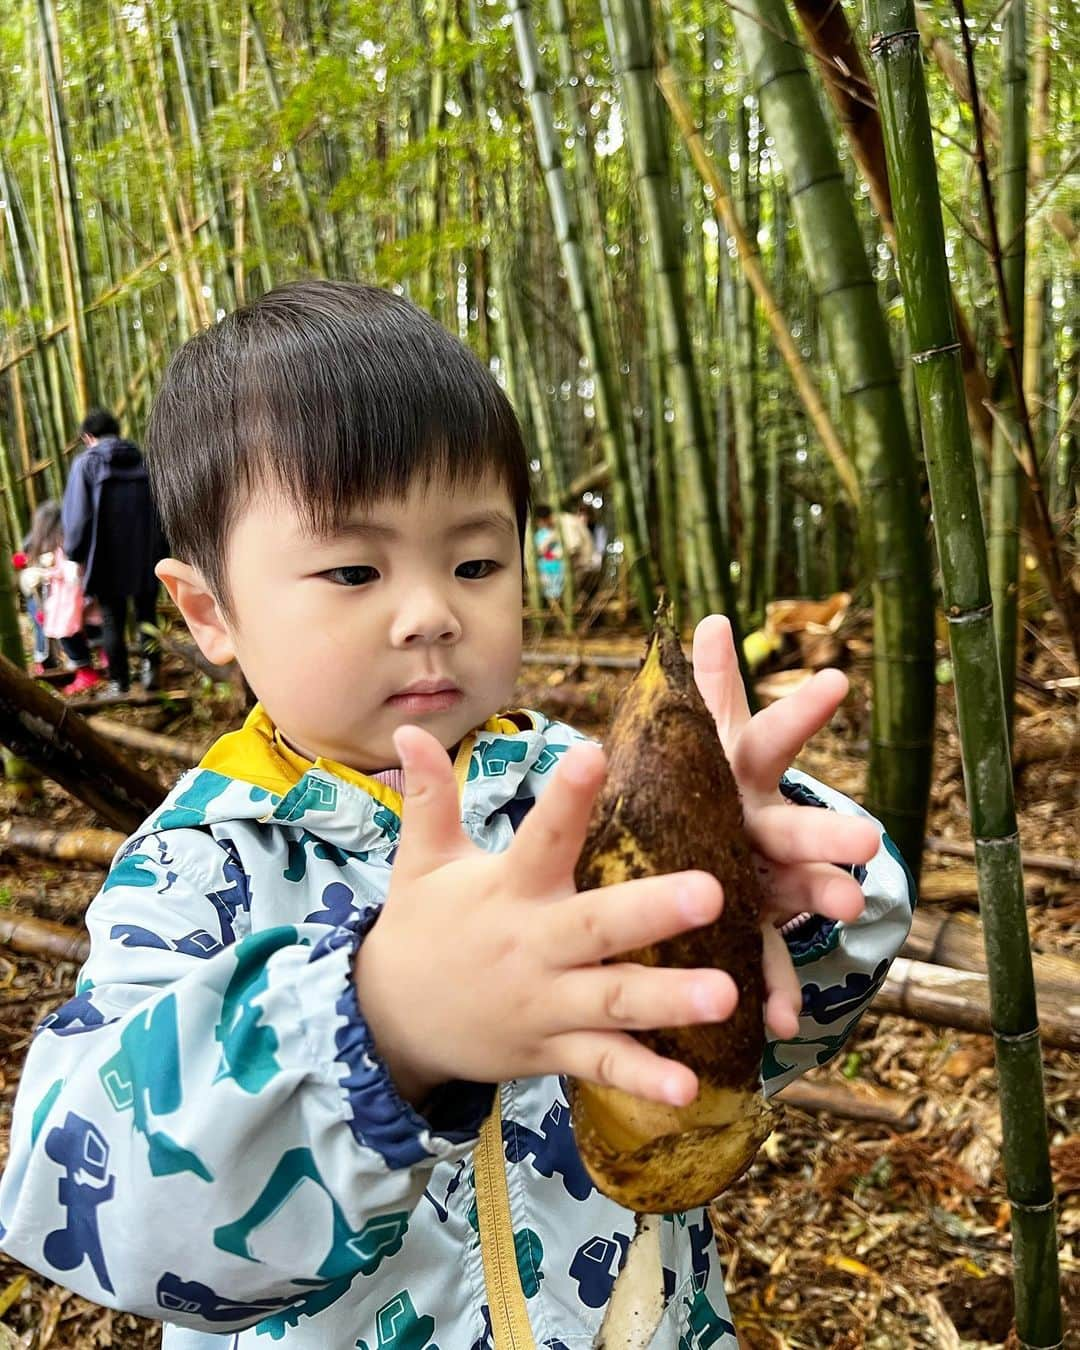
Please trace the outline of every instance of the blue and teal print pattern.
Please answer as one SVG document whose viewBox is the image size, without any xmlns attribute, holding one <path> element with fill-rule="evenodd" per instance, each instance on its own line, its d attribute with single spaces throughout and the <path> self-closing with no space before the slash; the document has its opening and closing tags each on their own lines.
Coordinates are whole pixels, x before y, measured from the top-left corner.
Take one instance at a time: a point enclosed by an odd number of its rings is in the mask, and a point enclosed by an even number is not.
<svg viewBox="0 0 1080 1350">
<path fill-rule="evenodd" d="M 401 828 L 399 816 L 358 788 L 314 768 L 281 796 L 244 781 L 241 765 L 235 777 L 199 768 L 184 776 L 162 807 L 120 852 L 87 917 L 93 948 L 72 999 L 43 1021 L 30 1052 L 16 1104 L 9 1162 L 0 1185 L 0 1243 L 12 1256 L 93 1300 L 166 1321 L 164 1350 L 250 1350 L 261 1345 L 339 1350 L 492 1350 L 492 1333 L 478 1237 L 472 1152 L 494 1089 L 484 1084 L 449 1084 L 432 1097 L 425 1117 L 399 1098 L 362 1015 L 363 995 L 352 984 L 353 956 L 380 913 Z M 518 1271 L 538 1350 L 590 1346 L 634 1230 L 634 1218 L 594 1189 L 575 1148 L 564 1084 L 548 1076 L 501 1086 L 502 1135 Z M 798 1036 L 768 1048 L 764 1072 L 769 1090 L 837 1053 L 906 936 L 914 896 L 905 871 L 886 840 L 860 879 L 867 897 L 866 916 L 855 924 L 819 924 L 790 935 L 805 994 Z M 491 852 L 505 848 L 578 734 L 532 713 L 517 732 L 478 733 L 464 786 L 461 816 L 473 838 Z M 666 1310 L 657 1345 L 682 1350 L 736 1350 L 721 1271 L 707 1217 L 699 1212 L 670 1216 L 660 1227 Z M 787 791 L 824 808 L 850 812 L 860 809 L 822 785 L 792 773 Z"/>
</svg>

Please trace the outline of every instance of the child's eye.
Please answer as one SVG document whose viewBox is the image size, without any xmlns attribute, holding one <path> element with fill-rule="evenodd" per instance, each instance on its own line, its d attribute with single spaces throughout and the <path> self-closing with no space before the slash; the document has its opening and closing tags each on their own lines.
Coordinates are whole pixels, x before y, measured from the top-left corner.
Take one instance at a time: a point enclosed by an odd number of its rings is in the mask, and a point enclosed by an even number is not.
<svg viewBox="0 0 1080 1350">
<path fill-rule="evenodd" d="M 329 569 L 320 575 L 337 584 L 348 587 L 356 587 L 365 585 L 377 579 L 379 574 L 375 568 L 364 565 L 353 565 Z"/>
<path fill-rule="evenodd" d="M 497 561 L 489 559 L 481 559 L 477 560 L 470 560 L 461 564 L 456 568 L 455 575 L 464 579 L 481 579 L 490 575 L 499 569 L 500 565 Z"/>
</svg>

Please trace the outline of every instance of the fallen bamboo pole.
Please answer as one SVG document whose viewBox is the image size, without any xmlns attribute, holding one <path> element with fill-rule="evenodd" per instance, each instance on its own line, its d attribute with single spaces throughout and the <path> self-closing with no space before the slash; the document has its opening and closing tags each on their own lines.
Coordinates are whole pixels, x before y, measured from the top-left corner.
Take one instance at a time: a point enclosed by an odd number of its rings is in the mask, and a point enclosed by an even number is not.
<svg viewBox="0 0 1080 1350">
<path fill-rule="evenodd" d="M 90 807 L 112 825 L 129 834 L 160 805 L 166 791 L 157 779 L 131 763 L 87 723 L 70 703 L 27 676 L 10 661 L 0 655 L 0 742 Z"/>
<path fill-rule="evenodd" d="M 86 828 L 67 830 L 52 829 L 21 821 L 12 820 L 0 823 L 0 853 L 10 850 L 65 860 L 85 861 L 108 867 L 114 855 L 127 836 L 118 831 Z"/>
<path fill-rule="evenodd" d="M 69 705 L 82 714 L 106 708 L 121 706 L 144 707 L 186 703 L 191 701 L 191 692 L 185 689 L 159 690 L 147 691 L 140 688 L 114 693 L 102 693 L 94 695 L 75 695 Z"/>
<path fill-rule="evenodd" d="M 924 1023 L 986 1034 L 991 1032 L 989 1009 L 989 980 L 985 974 L 952 970 L 946 967 L 900 957 L 894 961 L 888 977 L 874 999 L 873 1006 L 877 1011 L 903 1015 Z M 1044 1046 L 1070 1050 L 1080 1050 L 1080 990 L 1069 996 L 1054 991 L 1037 989 L 1040 1037 Z"/>
<path fill-rule="evenodd" d="M 143 728 L 98 715 L 89 718 L 88 723 L 97 732 L 108 739 L 129 748 L 172 759 L 189 766 L 199 763 L 205 750 L 192 742 L 152 732 Z"/>
<path fill-rule="evenodd" d="M 962 912 L 937 913 L 932 910 L 917 910 L 913 917 L 912 928 L 900 955 L 923 962 L 963 971 L 984 973 L 986 969 L 984 938 L 981 923 L 975 916 Z M 1041 994 L 1055 991 L 1067 998 L 1080 999 L 1080 962 L 1062 954 L 1033 950 L 1032 960 L 1038 988 Z"/>
<path fill-rule="evenodd" d="M 1080 878 L 1080 860 L 1044 854 L 1031 853 L 1025 850 L 1022 859 L 1025 869 L 1060 873 L 1073 878 Z M 929 835 L 925 841 L 925 848 L 929 851 L 944 855 L 972 859 L 975 855 L 974 844 L 969 842 L 949 840 Z"/>
<path fill-rule="evenodd" d="M 34 917 L 0 913 L 0 943 L 24 954 L 74 962 L 81 965 L 89 957 L 90 939 L 84 930 Z"/>
<path fill-rule="evenodd" d="M 805 1078 L 799 1078 L 788 1084 L 776 1094 L 776 1101 L 812 1113 L 826 1112 L 839 1118 L 880 1123 L 900 1132 L 907 1132 L 916 1128 L 920 1122 L 925 1095 L 912 1097 L 868 1085 L 849 1085 L 831 1080 L 812 1081 Z"/>
</svg>

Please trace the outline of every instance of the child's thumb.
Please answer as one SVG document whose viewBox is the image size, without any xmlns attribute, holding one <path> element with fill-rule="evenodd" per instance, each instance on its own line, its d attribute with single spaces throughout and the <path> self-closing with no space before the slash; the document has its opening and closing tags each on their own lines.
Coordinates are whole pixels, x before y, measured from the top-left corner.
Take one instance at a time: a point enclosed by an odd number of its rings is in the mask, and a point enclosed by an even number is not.
<svg viewBox="0 0 1080 1350">
<path fill-rule="evenodd" d="M 398 876 L 423 876 L 455 855 L 467 841 L 461 825 L 457 785 L 447 752 L 435 737 L 418 727 L 406 726 L 398 729 L 393 738 L 404 774 L 404 802 L 401 841 L 395 859 L 394 869 Z"/>
</svg>

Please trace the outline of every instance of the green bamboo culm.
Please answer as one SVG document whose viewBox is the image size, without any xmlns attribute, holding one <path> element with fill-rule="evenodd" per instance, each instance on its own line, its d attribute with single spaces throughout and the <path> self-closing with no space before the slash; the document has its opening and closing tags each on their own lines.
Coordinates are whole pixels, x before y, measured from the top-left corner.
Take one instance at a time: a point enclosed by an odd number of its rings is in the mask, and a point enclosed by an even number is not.
<svg viewBox="0 0 1080 1350">
<path fill-rule="evenodd" d="M 924 437 L 954 669 L 957 710 L 968 805 L 975 841 L 979 899 L 984 927 L 1003 1134 L 1003 1161 L 1012 1217 L 1016 1327 L 1022 1346 L 1042 1350 L 1062 1344 L 1054 1194 L 1049 1159 L 1041 1054 L 1003 691 L 994 630 L 988 568 L 964 393 L 960 351 L 949 294 L 949 277 L 928 106 L 912 0 L 866 0 L 897 230 L 899 263 Z"/>
<path fill-rule="evenodd" d="M 863 506 L 859 521 L 865 572 L 872 584 L 874 623 L 873 703 L 866 805 L 882 820 L 916 877 L 920 868 L 932 764 L 935 688 L 933 670 L 933 602 L 925 521 L 919 497 L 916 467 L 888 331 L 845 178 L 785 0 L 731 0 L 730 15 L 766 128 L 780 158 L 807 271 L 817 299 L 843 401 L 845 440 L 854 453 Z"/>
<path fill-rule="evenodd" d="M 532 116 L 539 160 L 548 192 L 555 231 L 580 338 L 593 378 L 597 427 L 610 470 L 617 528 L 622 538 L 631 582 L 642 622 L 647 622 L 655 603 L 643 502 L 634 499 L 630 454 L 620 414 L 620 396 L 606 338 L 602 328 L 598 291 L 582 248 L 576 203 L 563 166 L 550 91 L 534 34 L 529 0 L 507 0 L 507 11 L 511 16 L 523 87 Z"/>
<path fill-rule="evenodd" d="M 685 474 L 690 520 L 708 608 L 728 614 L 742 663 L 741 631 L 730 567 L 730 553 L 708 466 L 708 420 L 694 359 L 681 254 L 685 246 L 673 196 L 663 104 L 657 88 L 651 0 L 602 0 L 610 16 L 610 44 L 644 227 L 648 236 L 660 340 L 667 366 L 667 376 L 674 417 L 671 430 L 677 475 Z M 743 667 L 743 677 L 749 688 L 748 672 Z"/>
<path fill-rule="evenodd" d="M 1012 345 L 1021 353 L 1024 345 L 1025 242 L 1028 154 L 1026 0 L 1012 0 L 1003 17 L 1001 55 L 1002 102 L 1001 161 L 997 182 L 997 210 L 1005 295 Z M 989 562 L 995 626 L 1006 704 L 1006 714 L 1011 733 L 1018 640 L 1021 498 L 1024 475 L 1013 448 L 1021 439 L 1016 395 L 1006 369 L 1002 371 L 1005 388 L 993 434 L 989 525 Z"/>
</svg>

